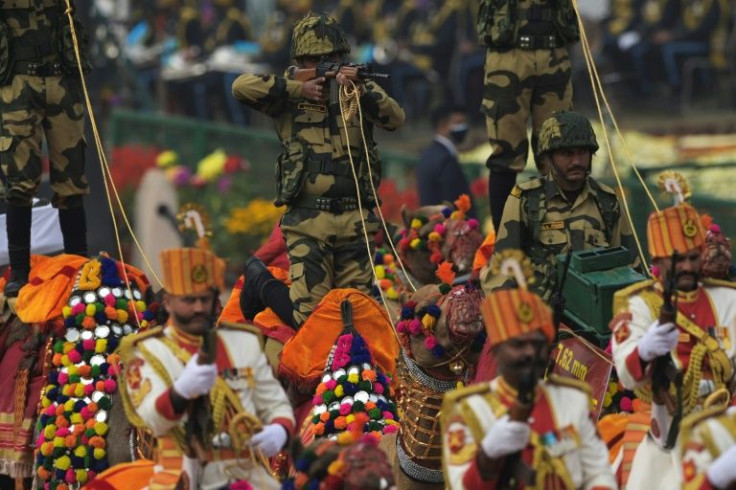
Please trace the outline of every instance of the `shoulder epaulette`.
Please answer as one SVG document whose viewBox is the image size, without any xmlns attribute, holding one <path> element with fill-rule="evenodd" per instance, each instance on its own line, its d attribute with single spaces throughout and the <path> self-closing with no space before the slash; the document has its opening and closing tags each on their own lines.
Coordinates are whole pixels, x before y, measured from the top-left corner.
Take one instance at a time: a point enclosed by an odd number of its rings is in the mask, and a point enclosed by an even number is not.
<svg viewBox="0 0 736 490">
<path fill-rule="evenodd" d="M 547 379 L 547 382 L 550 384 L 569 387 L 580 390 L 586 393 L 588 396 L 592 396 L 592 391 L 589 384 L 587 382 L 577 379 L 566 377 L 561 376 L 554 374 L 550 374 Z"/>
<path fill-rule="evenodd" d="M 444 396 L 444 403 L 455 403 L 465 398 L 475 395 L 482 395 L 490 392 L 490 383 L 481 383 L 478 384 L 461 388 L 447 392 Z"/>
<path fill-rule="evenodd" d="M 520 193 L 526 191 L 539 188 L 544 185 L 544 178 L 537 177 L 518 184 L 515 187 L 515 189 L 518 188 Z"/>
<path fill-rule="evenodd" d="M 118 350 L 124 362 L 130 358 L 135 347 L 141 341 L 151 338 L 163 335 L 164 327 L 162 326 L 158 326 L 123 337 L 118 348 Z"/>
<path fill-rule="evenodd" d="M 255 335 L 258 339 L 262 349 L 263 349 L 265 343 L 262 332 L 257 326 L 248 324 L 239 323 L 224 321 L 218 323 L 218 329 L 239 331 L 242 332 L 246 332 Z"/>
<path fill-rule="evenodd" d="M 728 280 L 723 279 L 711 278 L 703 278 L 703 284 L 707 286 L 714 286 L 730 288 L 736 289 L 736 282 Z"/>
<path fill-rule="evenodd" d="M 642 281 L 630 285 L 615 292 L 613 300 L 613 314 L 616 315 L 625 307 L 629 297 L 636 294 L 641 291 L 650 287 L 655 283 L 655 279 L 650 279 Z"/>
<path fill-rule="evenodd" d="M 680 431 L 682 435 L 682 446 L 684 447 L 692 436 L 694 431 L 699 424 L 711 418 L 725 415 L 728 407 L 724 405 L 716 405 L 691 414 L 685 417 L 682 422 Z"/>
</svg>

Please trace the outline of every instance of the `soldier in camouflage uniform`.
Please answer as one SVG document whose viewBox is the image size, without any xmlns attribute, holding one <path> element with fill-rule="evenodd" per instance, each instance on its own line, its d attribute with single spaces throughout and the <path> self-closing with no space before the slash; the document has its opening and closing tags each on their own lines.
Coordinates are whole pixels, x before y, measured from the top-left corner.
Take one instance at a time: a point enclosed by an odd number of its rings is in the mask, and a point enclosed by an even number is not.
<svg viewBox="0 0 736 490">
<path fill-rule="evenodd" d="M 527 122 L 531 115 L 533 129 L 532 146 L 544 120 L 552 112 L 572 109 L 571 65 L 567 46 L 579 40 L 577 20 L 570 0 L 480 0 L 477 28 L 481 44 L 487 47 L 482 109 L 485 115 L 489 141 L 493 149 L 486 163 L 490 170 L 489 183 L 490 208 L 494 226 L 498 231 L 505 202 L 516 181 L 517 174 L 524 169 L 528 155 Z"/>
<path fill-rule="evenodd" d="M 547 301 L 555 290 L 556 280 L 556 256 L 567 252 L 569 247 L 579 250 L 601 247 L 625 246 L 631 253 L 632 266 L 639 261 L 628 221 L 622 213 L 620 204 L 614 191 L 589 177 L 592 157 L 599 147 L 590 122 L 579 113 L 567 111 L 552 114 L 544 123 L 541 130 L 537 152 L 541 162 L 551 169 L 545 177 L 537 177 L 514 187 L 505 206 L 494 254 L 498 254 L 508 249 L 521 249 L 530 257 L 535 271 L 535 282 L 529 287 Z M 507 284 L 504 276 L 492 274 L 487 266 L 481 273 L 482 288 L 487 292 Z"/>
<path fill-rule="evenodd" d="M 380 182 L 380 160 L 372 134 L 374 125 L 390 131 L 403 125 L 404 113 L 398 103 L 373 81 L 365 80 L 358 84 L 363 115 L 363 128 L 357 116 L 343 123 L 338 101 L 327 97 L 328 84 L 323 77 L 301 82 L 294 79 L 293 72 L 290 68 L 284 76 L 243 74 L 233 84 L 233 95 L 247 105 L 274 118 L 283 149 L 276 164 L 277 194 L 276 205 L 287 205 L 281 224 L 288 250 L 291 284 L 290 297 L 293 304 L 295 325 L 300 325 L 326 293 L 334 288 L 356 288 L 369 292 L 372 281 L 372 272 L 363 232 L 365 225 L 370 240 L 379 226 L 372 210 L 375 205 L 371 184 L 377 188 Z M 351 50 L 344 33 L 333 19 L 325 15 L 310 15 L 297 22 L 294 28 L 291 54 L 300 68 L 314 68 L 322 59 L 338 62 Z M 355 170 L 359 180 L 359 190 L 355 184 L 348 153 L 348 137 Z M 342 74 L 328 83 L 348 83 Z M 365 138 L 370 155 L 370 162 L 366 157 L 362 142 Z M 246 290 L 253 275 L 246 269 Z M 358 209 L 358 192 L 364 209 Z M 369 176 L 369 164 L 373 182 Z"/>
<path fill-rule="evenodd" d="M 66 253 L 87 255 L 85 215 L 82 196 L 90 191 L 84 174 L 85 162 L 84 115 L 83 94 L 64 0 L 17 0 L 1 2 L 0 11 L 0 107 L 2 122 L 0 137 L 0 160 L 4 181 L 7 210 L 6 223 L 11 271 L 11 277 L 5 288 L 5 296 L 15 296 L 28 279 L 30 254 L 31 210 L 32 200 L 39 187 L 42 171 L 42 137 L 46 139 L 50 162 L 50 184 L 54 194 L 52 204 L 59 209 L 59 218 Z M 85 70 L 89 67 L 85 53 L 86 41 L 81 24 L 74 20 Z"/>
</svg>

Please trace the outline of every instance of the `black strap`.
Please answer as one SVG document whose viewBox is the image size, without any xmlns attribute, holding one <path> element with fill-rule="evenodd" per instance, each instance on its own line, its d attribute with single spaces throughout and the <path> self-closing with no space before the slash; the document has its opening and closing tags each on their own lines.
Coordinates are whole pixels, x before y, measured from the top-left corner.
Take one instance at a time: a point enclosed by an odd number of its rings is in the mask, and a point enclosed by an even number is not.
<svg viewBox="0 0 736 490">
<path fill-rule="evenodd" d="M 46 43 L 35 45 L 18 46 L 15 42 L 11 47 L 11 60 L 16 61 L 39 60 L 55 52 L 54 51 L 52 45 L 50 43 Z"/>
<path fill-rule="evenodd" d="M 606 192 L 600 187 L 596 181 L 592 179 L 588 179 L 588 181 L 596 192 L 598 206 L 604 223 L 604 232 L 608 243 L 611 244 L 612 234 L 613 230 L 620 217 L 620 206 L 617 197 Z"/>
<path fill-rule="evenodd" d="M 540 242 L 542 214 L 541 210 L 543 207 L 541 204 L 541 198 L 545 188 L 546 187 L 542 186 L 528 192 L 526 197 L 527 207 L 527 221 L 532 233 L 532 238 L 534 242 Z"/>
<path fill-rule="evenodd" d="M 22 61 L 14 63 L 13 68 L 13 73 L 19 75 L 27 75 L 43 77 L 61 75 L 65 73 L 63 66 L 59 63 L 25 62 Z"/>
<path fill-rule="evenodd" d="M 323 159 L 311 159 L 306 162 L 305 170 L 313 174 L 331 175 L 345 177 L 351 174 L 349 163 L 340 163 L 331 158 L 327 158 Z"/>
<path fill-rule="evenodd" d="M 358 201 L 357 197 L 336 197 L 314 196 L 302 196 L 295 201 L 293 206 L 330 212 L 337 214 L 358 209 Z M 364 199 L 363 201 L 364 207 L 369 208 L 373 207 L 373 204 Z"/>
</svg>

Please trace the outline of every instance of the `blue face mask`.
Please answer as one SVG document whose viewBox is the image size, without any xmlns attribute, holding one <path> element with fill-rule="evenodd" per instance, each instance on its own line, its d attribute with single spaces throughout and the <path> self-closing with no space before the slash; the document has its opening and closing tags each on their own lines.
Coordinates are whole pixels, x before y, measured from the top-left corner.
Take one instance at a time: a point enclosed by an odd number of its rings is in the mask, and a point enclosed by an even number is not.
<svg viewBox="0 0 736 490">
<path fill-rule="evenodd" d="M 469 128 L 467 123 L 460 123 L 459 124 L 455 124 L 450 127 L 449 137 L 456 144 L 461 144 L 465 139 L 468 133 Z"/>
</svg>

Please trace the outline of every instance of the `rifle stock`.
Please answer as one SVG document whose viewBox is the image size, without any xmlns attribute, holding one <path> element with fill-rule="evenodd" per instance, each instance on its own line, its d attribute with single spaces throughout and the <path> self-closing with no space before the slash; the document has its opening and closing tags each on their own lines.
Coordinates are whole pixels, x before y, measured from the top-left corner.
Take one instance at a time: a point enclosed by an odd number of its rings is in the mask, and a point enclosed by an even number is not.
<svg viewBox="0 0 736 490">
<path fill-rule="evenodd" d="M 365 64 L 322 62 L 315 68 L 308 68 L 290 67 L 288 71 L 293 75 L 295 80 L 304 82 L 315 78 L 324 77 L 327 79 L 335 79 L 338 73 L 342 74 L 352 81 L 356 82 L 368 79 L 375 80 L 381 79 L 388 80 L 390 76 L 387 74 L 374 72 L 372 68 Z"/>
</svg>

